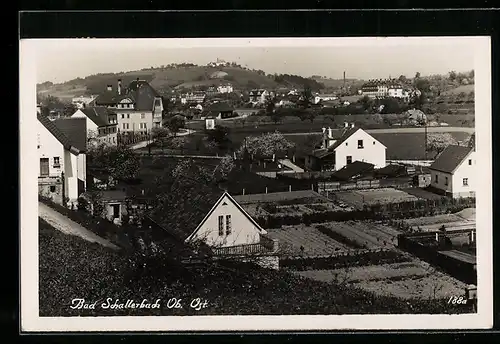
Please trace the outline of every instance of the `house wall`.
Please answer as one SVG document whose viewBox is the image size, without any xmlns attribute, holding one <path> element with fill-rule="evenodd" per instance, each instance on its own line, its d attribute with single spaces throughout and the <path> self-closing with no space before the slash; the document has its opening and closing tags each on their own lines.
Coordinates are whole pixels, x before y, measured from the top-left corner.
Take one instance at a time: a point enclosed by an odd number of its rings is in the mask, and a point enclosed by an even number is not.
<svg viewBox="0 0 500 344">
<path fill-rule="evenodd" d="M 153 127 L 153 111 L 140 111 L 124 109 L 116 109 L 117 113 L 118 130 L 123 133 L 124 132 L 141 132 L 150 131 Z M 146 125 L 146 129 L 141 127 L 141 123 Z M 128 127 L 124 128 L 124 124 L 128 124 Z M 140 118 L 142 114 L 144 114 L 144 118 Z"/>
<path fill-rule="evenodd" d="M 468 197 L 475 196 L 476 186 L 476 156 L 475 152 L 471 152 L 469 155 L 455 171 L 452 177 L 452 189 L 453 197 Z M 463 185 L 463 179 L 467 177 L 468 181 L 467 186 Z M 469 165 L 469 160 L 471 160 L 471 165 Z"/>
<path fill-rule="evenodd" d="M 86 162 L 87 164 L 86 154 L 84 153 L 80 153 L 77 157 L 77 178 L 84 182 L 84 186 L 86 190 Z"/>
<path fill-rule="evenodd" d="M 192 241 L 202 240 L 210 246 L 222 247 L 226 247 L 249 244 L 255 244 L 260 242 L 260 233 L 258 227 L 253 224 L 237 207 L 226 195 L 216 208 L 194 236 L 189 240 Z M 224 216 L 224 236 L 219 236 L 218 224 L 218 216 Z M 232 226 L 231 234 L 226 235 L 226 215 L 231 215 L 231 220 Z"/>
<path fill-rule="evenodd" d="M 64 169 L 65 181 L 64 179 L 65 185 L 66 197 L 68 197 L 70 203 L 76 202 L 78 197 L 78 157 L 70 152 L 69 150 L 65 150 L 64 154 L 65 158 L 65 165 Z"/>
<path fill-rule="evenodd" d="M 65 166 L 65 159 L 64 148 L 62 144 L 47 130 L 43 124 L 37 121 L 38 128 L 37 133 L 37 139 L 38 155 L 39 159 L 37 163 L 39 168 L 40 158 L 49 158 L 49 176 L 60 176 L 64 170 Z M 59 167 L 54 166 L 54 157 L 59 157 L 60 164 Z"/>
<path fill-rule="evenodd" d="M 97 135 L 98 126 L 90 119 L 80 110 L 78 110 L 70 117 L 75 118 L 86 118 L 87 136 L 92 135 L 90 134 L 96 133 Z"/>
<path fill-rule="evenodd" d="M 114 220 L 114 224 L 121 225 L 123 216 L 127 214 L 126 206 L 124 202 L 122 201 L 116 201 L 110 200 L 105 202 L 104 203 L 104 215 L 108 220 L 113 221 L 113 205 L 118 204 L 120 205 L 120 216 L 119 218 Z"/>
<path fill-rule="evenodd" d="M 447 194 L 452 193 L 452 182 L 453 184 L 452 174 L 439 171 L 431 170 L 431 187 L 435 188 L 439 190 L 443 191 L 443 194 Z M 448 179 L 448 185 L 446 185 L 446 176 Z M 438 179 L 437 183 L 436 181 L 436 175 Z"/>
<path fill-rule="evenodd" d="M 347 156 L 352 156 L 352 162 L 356 161 L 360 161 L 374 164 L 376 168 L 382 168 L 386 166 L 386 147 L 363 130 L 359 130 L 334 150 L 336 151 L 335 161 L 335 169 L 338 170 L 344 167 L 346 163 Z M 363 140 L 363 149 L 358 148 L 358 140 Z"/>
</svg>

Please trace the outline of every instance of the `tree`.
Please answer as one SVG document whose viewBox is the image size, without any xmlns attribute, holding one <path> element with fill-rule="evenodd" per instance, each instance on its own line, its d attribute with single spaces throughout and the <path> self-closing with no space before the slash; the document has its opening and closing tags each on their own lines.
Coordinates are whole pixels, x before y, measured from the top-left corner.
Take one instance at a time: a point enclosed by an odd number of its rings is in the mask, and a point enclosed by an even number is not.
<svg viewBox="0 0 500 344">
<path fill-rule="evenodd" d="M 431 133 L 427 135 L 427 151 L 436 153 L 435 156 L 436 157 L 450 145 L 455 145 L 458 143 L 453 136 L 449 133 Z"/>
<path fill-rule="evenodd" d="M 243 155 L 243 153 L 246 149 L 251 155 L 257 155 L 269 157 L 277 152 L 282 151 L 286 151 L 295 146 L 292 142 L 288 141 L 284 136 L 284 135 L 277 131 L 271 133 L 264 133 L 258 136 L 247 137 L 241 147 L 239 148 L 238 153 L 239 155 Z"/>
<path fill-rule="evenodd" d="M 358 101 L 362 106 L 364 110 L 367 110 L 371 108 L 373 104 L 373 102 L 371 98 L 365 95 Z"/>
<path fill-rule="evenodd" d="M 171 172 L 171 176 L 174 178 L 184 178 L 188 177 L 208 184 L 221 182 L 226 180 L 230 172 L 234 169 L 235 165 L 234 159 L 231 156 L 227 155 L 220 159 L 217 165 L 212 168 L 206 165 L 197 164 L 191 159 L 185 159 L 180 161 Z"/>
<path fill-rule="evenodd" d="M 159 127 L 157 128 L 153 128 L 151 133 L 153 141 L 160 145 L 162 147 L 162 151 L 166 141 L 170 136 L 170 133 L 168 129 L 163 127 Z"/>
<path fill-rule="evenodd" d="M 231 143 L 230 134 L 230 129 L 227 127 L 219 125 L 216 125 L 214 129 L 212 130 L 206 130 L 205 133 L 207 141 L 215 143 L 220 149 L 224 150 L 228 149 Z"/>
<path fill-rule="evenodd" d="M 421 73 L 420 72 L 416 72 L 415 77 L 415 79 L 419 79 L 421 77 Z"/>
<path fill-rule="evenodd" d="M 185 127 L 185 119 L 181 116 L 177 116 L 179 115 L 175 116 L 174 116 L 167 120 L 166 125 L 167 128 L 176 136 L 180 129 Z"/>
<path fill-rule="evenodd" d="M 141 164 L 140 157 L 129 148 L 124 146 L 114 146 L 100 145 L 93 149 L 89 149 L 87 153 L 88 165 L 94 167 L 102 169 L 108 172 L 114 179 L 123 180 L 128 180 L 135 179 L 139 172 Z"/>
<path fill-rule="evenodd" d="M 177 150 L 181 149 L 181 154 L 182 153 L 186 143 L 186 141 L 184 137 L 173 137 L 168 143 L 169 148 Z"/>
<path fill-rule="evenodd" d="M 300 97 L 300 104 L 303 108 L 307 108 L 310 106 L 313 97 L 311 87 L 307 84 L 305 85 Z"/>
<path fill-rule="evenodd" d="M 457 78 L 457 72 L 453 71 L 451 71 L 450 70 L 449 75 L 448 77 L 450 81 L 455 81 Z"/>
<path fill-rule="evenodd" d="M 400 75 L 398 79 L 401 83 L 406 83 L 407 81 L 407 79 L 405 75 Z"/>
</svg>

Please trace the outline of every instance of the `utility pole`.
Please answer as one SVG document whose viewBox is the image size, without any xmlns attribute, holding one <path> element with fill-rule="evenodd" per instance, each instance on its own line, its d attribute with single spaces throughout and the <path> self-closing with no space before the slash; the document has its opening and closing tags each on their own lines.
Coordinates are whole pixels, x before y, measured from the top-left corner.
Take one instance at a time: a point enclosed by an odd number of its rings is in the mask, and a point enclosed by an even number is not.
<svg viewBox="0 0 500 344">
<path fill-rule="evenodd" d="M 424 147 L 425 151 L 425 159 L 423 160 L 427 160 L 428 143 L 427 140 L 427 118 L 425 117 L 423 117 L 424 125 L 424 137 L 425 143 Z M 425 116 L 424 114 L 423 116 Z"/>
</svg>

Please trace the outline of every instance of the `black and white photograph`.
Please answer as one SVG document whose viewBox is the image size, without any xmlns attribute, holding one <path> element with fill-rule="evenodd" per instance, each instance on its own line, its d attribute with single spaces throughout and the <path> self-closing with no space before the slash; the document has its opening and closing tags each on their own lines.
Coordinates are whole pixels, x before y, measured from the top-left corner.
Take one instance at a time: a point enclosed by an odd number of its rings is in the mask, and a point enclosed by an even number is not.
<svg viewBox="0 0 500 344">
<path fill-rule="evenodd" d="M 21 327 L 34 331 L 185 331 L 487 328 L 492 325 L 491 86 L 490 42 L 488 37 L 455 37 L 119 39 L 29 39 L 20 41 L 21 231 Z"/>
</svg>

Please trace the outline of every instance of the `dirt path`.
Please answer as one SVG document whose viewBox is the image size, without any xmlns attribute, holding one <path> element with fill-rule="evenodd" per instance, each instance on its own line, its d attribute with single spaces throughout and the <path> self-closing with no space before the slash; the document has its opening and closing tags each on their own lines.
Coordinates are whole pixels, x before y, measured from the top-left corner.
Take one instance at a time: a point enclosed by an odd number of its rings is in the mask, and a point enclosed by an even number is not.
<svg viewBox="0 0 500 344">
<path fill-rule="evenodd" d="M 67 217 L 44 204 L 39 201 L 39 217 L 40 217 L 56 229 L 66 234 L 78 236 L 90 242 L 94 242 L 107 247 L 114 249 L 119 249 L 118 247 L 107 240 L 100 237 L 85 228 Z"/>
</svg>

